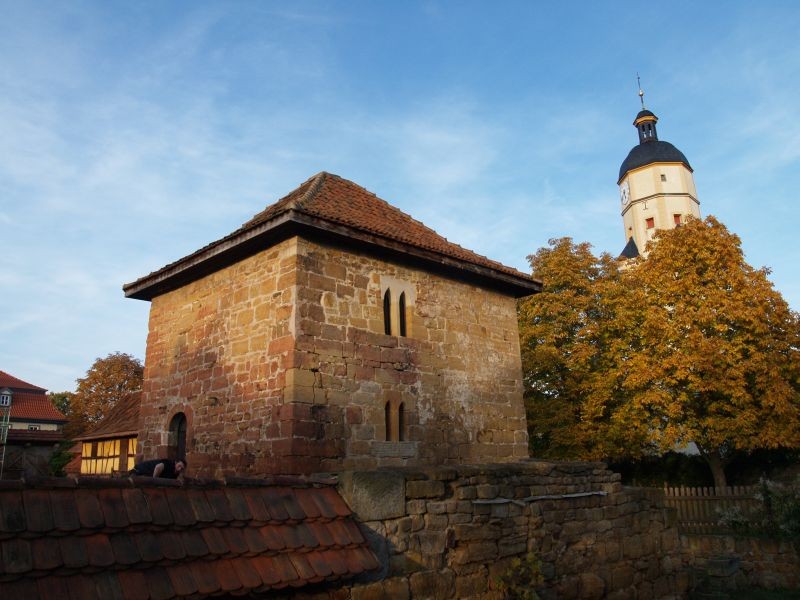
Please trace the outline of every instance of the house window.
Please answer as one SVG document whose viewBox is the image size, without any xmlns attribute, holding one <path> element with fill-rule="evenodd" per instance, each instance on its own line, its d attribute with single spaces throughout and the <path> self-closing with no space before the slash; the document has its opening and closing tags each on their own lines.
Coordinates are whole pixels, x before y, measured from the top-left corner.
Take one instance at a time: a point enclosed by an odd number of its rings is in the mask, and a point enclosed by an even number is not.
<svg viewBox="0 0 800 600">
<path fill-rule="evenodd" d="M 27 427 L 27 430 L 30 431 L 39 431 L 40 429 L 40 425 L 29 424 Z"/>
<path fill-rule="evenodd" d="M 679 214 L 674 214 L 673 216 L 674 224 L 677 226 L 681 224 L 681 215 Z"/>
<path fill-rule="evenodd" d="M 646 219 L 646 228 L 649 229 L 653 229 L 654 227 L 654 217 L 651 217 Z"/>
<path fill-rule="evenodd" d="M 388 288 L 384 294 L 383 301 L 384 332 L 387 335 L 391 335 L 391 294 Z"/>
<path fill-rule="evenodd" d="M 11 405 L 12 395 L 11 389 L 6 388 L 2 388 L 4 389 L 0 389 L 0 407 L 8 407 Z"/>
<path fill-rule="evenodd" d="M 186 457 L 186 440 L 187 420 L 184 413 L 180 412 L 174 415 L 170 422 L 169 428 L 168 447 L 168 453 L 170 459 L 177 460 L 182 459 Z"/>
</svg>

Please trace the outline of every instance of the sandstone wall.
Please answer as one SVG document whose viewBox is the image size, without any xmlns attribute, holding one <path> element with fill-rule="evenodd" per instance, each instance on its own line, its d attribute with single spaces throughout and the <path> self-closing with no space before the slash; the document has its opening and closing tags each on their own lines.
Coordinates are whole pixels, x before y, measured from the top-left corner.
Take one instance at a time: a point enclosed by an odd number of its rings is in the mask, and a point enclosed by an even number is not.
<svg viewBox="0 0 800 600">
<path fill-rule="evenodd" d="M 543 599 L 567 598 L 651 599 L 685 597 L 689 583 L 688 573 L 682 569 L 678 533 L 671 519 L 674 512 L 655 506 L 639 491 L 621 487 L 618 476 L 598 463 L 550 463 L 542 461 L 526 461 L 512 465 L 468 466 L 342 474 L 340 489 L 371 535 L 373 546 L 386 564 L 377 581 L 363 582 L 318 596 L 364 600 L 383 598 L 502 599 L 495 578 L 508 569 L 511 559 L 531 552 L 540 560 L 544 580 L 537 590 Z M 582 493 L 591 495 L 557 498 L 551 496 Z"/>
<path fill-rule="evenodd" d="M 342 445 L 337 456 L 322 462 L 321 470 L 364 469 L 386 466 L 507 461 L 527 457 L 527 434 L 522 396 L 521 368 L 515 300 L 508 296 L 434 274 L 302 239 L 298 245 L 298 295 L 295 387 L 286 390 L 285 400 L 321 406 L 329 425 L 324 438 L 341 436 Z M 388 287 L 395 301 L 401 292 L 406 292 L 408 336 L 384 335 L 383 294 Z M 406 414 L 402 442 L 387 442 L 385 407 L 388 401 L 394 416 L 401 404 Z"/>
<path fill-rule="evenodd" d="M 147 458 L 167 455 L 167 430 L 172 415 L 183 411 L 188 418 L 187 455 L 193 475 L 219 476 L 225 473 L 269 472 L 274 470 L 275 443 L 287 435 L 280 432 L 282 392 L 285 384 L 282 360 L 293 344 L 293 311 L 296 289 L 296 240 L 292 239 L 176 290 L 154 298 L 151 304 L 139 432 L 140 452 Z"/>
<path fill-rule="evenodd" d="M 187 453 L 192 475 L 209 476 L 296 473 L 389 466 L 510 461 L 528 456 L 515 302 L 513 298 L 435 274 L 299 238 L 295 238 L 152 300 L 140 421 L 140 453 L 147 458 L 168 454 L 168 424 L 175 413 L 184 412 L 188 419 Z M 396 298 L 406 293 L 407 336 L 384 335 L 383 294 L 388 287 Z M 386 415 L 388 402 L 394 436 L 387 442 Z M 393 320 L 399 320 L 397 304 L 393 305 Z"/>
</svg>

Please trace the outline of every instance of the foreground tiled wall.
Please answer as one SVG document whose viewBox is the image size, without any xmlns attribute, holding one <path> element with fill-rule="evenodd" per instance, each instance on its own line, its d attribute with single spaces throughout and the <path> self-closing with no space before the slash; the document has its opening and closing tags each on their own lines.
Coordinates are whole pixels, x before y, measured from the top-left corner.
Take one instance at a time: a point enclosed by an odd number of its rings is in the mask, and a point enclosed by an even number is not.
<svg viewBox="0 0 800 600">
<path fill-rule="evenodd" d="M 515 461 L 528 455 L 515 301 L 512 297 L 438 275 L 328 245 L 294 238 L 152 300 L 139 435 L 142 456 L 149 458 L 168 454 L 168 425 L 174 413 L 185 412 L 188 421 L 187 452 L 192 475 L 216 477 L 328 471 L 403 466 Z M 396 296 L 406 291 L 408 336 L 384 335 L 383 293 L 388 286 Z M 385 405 L 389 403 L 395 416 L 403 405 L 402 439 L 387 441 Z"/>
<path fill-rule="evenodd" d="M 360 600 L 383 598 L 502 599 L 495 578 L 508 569 L 512 558 L 532 552 L 540 560 L 544 581 L 537 590 L 543 599 L 568 598 L 652 599 L 685 597 L 689 583 L 688 573 L 682 569 L 678 534 L 667 510 L 653 505 L 643 494 L 620 486 L 619 477 L 597 463 L 555 463 L 528 461 L 511 465 L 475 466 L 344 474 L 339 484 L 344 496 L 371 534 L 373 547 L 385 565 L 380 580 L 348 587 L 344 597 Z M 535 498 L 583 493 L 592 495 L 555 498 Z"/>
</svg>

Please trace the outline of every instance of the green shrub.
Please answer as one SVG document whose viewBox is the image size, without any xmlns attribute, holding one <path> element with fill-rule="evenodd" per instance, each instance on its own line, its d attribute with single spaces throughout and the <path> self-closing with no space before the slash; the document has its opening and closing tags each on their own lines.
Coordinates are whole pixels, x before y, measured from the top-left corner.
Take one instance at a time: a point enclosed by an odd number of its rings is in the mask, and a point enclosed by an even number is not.
<svg viewBox="0 0 800 600">
<path fill-rule="evenodd" d="M 504 593 L 506 598 L 510 600 L 539 600 L 539 596 L 535 591 L 535 586 L 542 582 L 541 563 L 534 553 L 529 553 L 523 557 L 514 558 L 511 562 L 508 569 L 497 577 L 495 581 L 498 589 Z"/>
<path fill-rule="evenodd" d="M 759 508 L 751 513 L 745 514 L 738 510 L 730 510 L 723 513 L 720 518 L 721 523 L 740 535 L 761 536 L 792 541 L 796 544 L 800 542 L 800 484 L 788 485 L 762 479 L 760 483 L 760 489 L 756 497 L 761 501 Z"/>
</svg>

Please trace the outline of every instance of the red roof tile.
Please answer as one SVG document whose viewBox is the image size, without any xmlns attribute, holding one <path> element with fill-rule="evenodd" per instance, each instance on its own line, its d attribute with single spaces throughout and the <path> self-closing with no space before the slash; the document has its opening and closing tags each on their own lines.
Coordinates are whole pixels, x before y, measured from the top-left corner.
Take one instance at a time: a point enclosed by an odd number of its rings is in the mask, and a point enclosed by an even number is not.
<svg viewBox="0 0 800 600">
<path fill-rule="evenodd" d="M 138 432 L 139 411 L 141 402 L 141 390 L 126 395 L 119 399 L 105 417 L 86 433 L 75 439 L 80 440 L 92 440 L 114 438 L 120 438 L 128 436 L 136 436 Z"/>
<path fill-rule="evenodd" d="M 17 378 L 1 370 L 0 371 L 0 388 L 7 387 L 12 389 L 12 391 L 20 390 L 20 391 L 24 390 L 37 391 L 43 393 L 47 391 L 45 389 L 34 385 Z"/>
<path fill-rule="evenodd" d="M 10 419 L 13 421 L 26 421 L 30 420 L 39 421 L 66 422 L 66 418 L 48 399 L 45 393 L 31 392 L 15 392 L 12 396 Z"/>
<path fill-rule="evenodd" d="M 429 264 L 441 266 L 500 285 L 518 297 L 541 291 L 541 284 L 528 275 L 454 244 L 410 216 L 353 182 L 332 174 L 323 172 L 312 177 L 286 196 L 259 213 L 233 233 L 124 287 L 126 296 L 148 300 L 242 258 L 244 253 L 257 251 L 270 246 L 280 239 L 280 228 L 295 234 L 301 229 L 306 232 L 325 232 L 369 247 L 412 256 Z M 261 235 L 265 243 L 259 245 L 253 242 Z"/>
<path fill-rule="evenodd" d="M 204 597 L 229 593 L 244 594 L 302 586 L 334 578 L 352 577 L 379 566 L 351 515 L 329 510 L 340 502 L 334 489 L 298 480 L 293 487 L 284 479 L 279 487 L 267 481 L 236 484 L 188 480 L 176 486 L 159 486 L 155 481 L 142 478 L 101 479 L 85 478 L 41 479 L 29 484 L 0 482 L 0 588 L 4 595 L 11 589 L 36 590 L 32 597 L 59 600 L 74 596 L 83 599 L 115 597 L 140 598 Z M 278 503 L 280 519 L 273 519 L 267 506 Z M 328 507 L 329 518 L 318 507 Z"/>
</svg>

